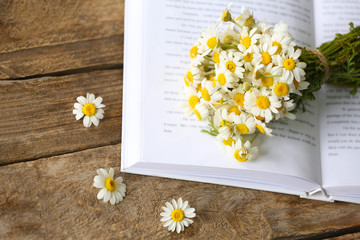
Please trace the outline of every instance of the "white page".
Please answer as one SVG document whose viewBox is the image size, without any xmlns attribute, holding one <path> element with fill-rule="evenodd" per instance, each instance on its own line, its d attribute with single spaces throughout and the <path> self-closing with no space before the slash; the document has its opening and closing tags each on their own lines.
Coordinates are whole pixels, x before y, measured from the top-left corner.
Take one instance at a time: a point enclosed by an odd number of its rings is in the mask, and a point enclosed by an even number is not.
<svg viewBox="0 0 360 240">
<path fill-rule="evenodd" d="M 283 121 L 278 124 L 274 124 L 276 137 L 272 139 L 268 137 L 262 138 L 257 142 L 260 146 L 260 156 L 254 162 L 240 163 L 224 153 L 215 138 L 200 132 L 207 124 L 185 116 L 179 104 L 182 100 L 183 76 L 190 64 L 188 53 L 192 45 L 206 27 L 214 25 L 228 3 L 227 1 L 180 1 L 164 0 L 154 2 L 146 2 L 143 9 L 147 9 L 144 13 L 144 49 L 143 70 L 144 76 L 143 95 L 143 126 L 142 159 L 147 162 L 242 169 L 250 169 L 260 171 L 278 173 L 310 179 L 321 184 L 321 176 L 318 139 L 318 124 L 317 106 L 313 103 L 307 107 L 312 110 L 299 117 L 297 121 Z M 312 1 L 280 1 L 276 3 L 270 1 L 242 1 L 238 3 L 234 2 L 232 9 L 232 14 L 239 14 L 243 3 L 248 8 L 254 10 L 255 18 L 264 18 L 274 25 L 277 21 L 283 20 L 290 25 L 290 31 L 301 45 L 313 46 L 314 42 L 312 18 Z M 290 134 L 289 129 L 293 130 Z"/>
<path fill-rule="evenodd" d="M 360 94 L 353 96 L 349 94 L 350 88 L 323 85 L 319 100 L 321 105 L 320 120 L 321 153 L 322 163 L 323 186 L 326 188 L 339 186 L 360 187 L 360 176 L 359 172 L 360 166 Z"/>
<path fill-rule="evenodd" d="M 348 1 L 340 0 L 314 0 L 315 26 L 315 39 L 316 47 L 320 46 L 324 42 L 334 39 L 336 33 L 345 33 L 349 31 L 349 22 L 353 22 L 356 26 L 360 24 L 360 0 L 354 0 Z"/>
</svg>

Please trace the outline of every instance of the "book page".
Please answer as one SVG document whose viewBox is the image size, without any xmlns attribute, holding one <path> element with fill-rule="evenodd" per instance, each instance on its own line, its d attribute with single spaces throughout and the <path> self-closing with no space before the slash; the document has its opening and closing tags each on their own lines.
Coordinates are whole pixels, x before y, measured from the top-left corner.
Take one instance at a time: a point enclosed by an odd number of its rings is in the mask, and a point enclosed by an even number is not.
<svg viewBox="0 0 360 240">
<path fill-rule="evenodd" d="M 334 0 L 314 0 L 315 26 L 315 39 L 316 47 L 320 46 L 324 42 L 334 39 L 336 33 L 345 33 L 349 31 L 349 23 L 352 22 L 357 26 L 360 24 L 360 0 L 346 0 L 342 1 Z"/>
<path fill-rule="evenodd" d="M 320 99 L 320 127 L 321 149 L 322 167 L 323 183 L 324 187 L 343 186 L 360 186 L 360 176 L 359 172 L 360 166 L 360 94 L 350 95 L 351 88 L 349 88 L 323 85 L 322 93 Z"/>
<path fill-rule="evenodd" d="M 207 122 L 200 122 L 193 117 L 186 117 L 183 110 L 179 105 L 184 102 L 182 94 L 183 88 L 183 77 L 190 65 L 189 50 L 204 29 L 209 26 L 214 26 L 217 20 L 227 5 L 228 1 L 179 0 L 163 0 L 154 2 L 146 1 L 144 8 L 144 29 L 143 80 L 143 142 L 141 147 L 144 161 L 168 164 L 177 164 L 238 169 L 246 169 L 290 175 L 308 179 L 321 184 L 321 176 L 319 150 L 317 104 L 309 103 L 307 107 L 310 111 L 299 115 L 297 121 L 285 120 L 272 124 L 275 137 L 261 137 L 257 140 L 260 150 L 260 156 L 253 162 L 240 163 L 222 151 L 221 146 L 213 137 L 199 131 L 207 126 Z M 312 14 L 313 1 L 285 1 L 243 1 L 233 4 L 232 11 L 233 16 L 240 14 L 242 3 L 249 9 L 253 10 L 256 18 L 266 18 L 270 24 L 274 24 L 282 20 L 290 25 L 289 29 L 300 45 L 314 46 L 314 42 Z"/>
</svg>

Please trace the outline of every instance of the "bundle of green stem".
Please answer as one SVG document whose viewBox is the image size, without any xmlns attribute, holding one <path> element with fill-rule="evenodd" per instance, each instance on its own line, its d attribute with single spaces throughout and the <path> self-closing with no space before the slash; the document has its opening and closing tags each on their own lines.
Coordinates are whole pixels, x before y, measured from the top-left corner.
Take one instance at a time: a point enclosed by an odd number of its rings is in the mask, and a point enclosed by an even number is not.
<svg viewBox="0 0 360 240">
<path fill-rule="evenodd" d="M 302 92 L 303 96 L 297 96 L 294 94 L 293 98 L 298 107 L 302 107 L 304 111 L 304 105 L 303 100 L 309 99 L 312 100 L 315 98 L 313 92 L 318 91 L 323 83 L 352 87 L 351 94 L 356 94 L 357 90 L 360 85 L 360 26 L 354 27 L 353 23 L 350 23 L 350 32 L 343 34 L 337 34 L 334 40 L 323 43 L 319 48 L 314 50 L 307 48 L 302 48 L 302 53 L 299 59 L 301 62 L 305 62 L 308 66 L 305 68 L 306 76 L 305 74 L 306 79 L 310 84 L 308 88 Z"/>
</svg>

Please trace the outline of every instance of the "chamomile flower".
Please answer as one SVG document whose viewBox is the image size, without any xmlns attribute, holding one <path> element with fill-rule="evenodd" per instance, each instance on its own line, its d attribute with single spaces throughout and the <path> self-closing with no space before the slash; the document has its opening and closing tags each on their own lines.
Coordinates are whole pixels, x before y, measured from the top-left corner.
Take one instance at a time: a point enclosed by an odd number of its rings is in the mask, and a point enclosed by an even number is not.
<svg viewBox="0 0 360 240">
<path fill-rule="evenodd" d="M 278 113 L 278 112 L 277 108 L 281 107 L 281 104 L 277 97 L 272 95 L 270 91 L 266 90 L 266 88 L 261 88 L 261 90 L 255 89 L 257 88 L 252 88 L 250 92 L 249 90 L 245 95 L 244 107 L 248 112 L 253 114 L 255 116 L 259 116 L 265 118 L 265 121 L 268 122 L 273 119 L 273 113 Z"/>
<path fill-rule="evenodd" d="M 182 198 L 179 198 L 177 201 L 173 199 L 171 202 L 172 203 L 168 202 L 165 203 L 166 207 L 162 207 L 163 212 L 160 213 L 160 216 L 162 216 L 161 221 L 165 222 L 163 226 L 168 228 L 168 230 L 173 232 L 176 230 L 177 234 L 178 233 L 185 230 L 183 229 L 188 226 L 194 222 L 190 219 L 196 216 L 195 209 L 190 207 L 188 203 L 188 201 L 183 202 Z"/>
<path fill-rule="evenodd" d="M 234 89 L 230 92 L 229 93 L 230 98 L 229 101 L 230 105 L 235 106 L 237 105 L 238 106 L 242 108 L 243 108 L 244 103 L 245 91 L 243 87 L 243 84 L 241 84 L 236 88 Z"/>
<path fill-rule="evenodd" d="M 275 115 L 275 119 L 278 120 L 280 118 L 288 118 L 292 120 L 296 119 L 296 115 L 290 112 L 292 110 L 295 108 L 295 104 L 294 104 L 292 99 L 291 99 L 287 101 L 282 101 L 282 106 L 278 109 L 279 111 L 280 112 Z"/>
<path fill-rule="evenodd" d="M 199 105 L 198 103 L 194 109 L 194 113 L 198 119 L 198 120 L 202 121 L 200 120 L 207 120 L 209 116 L 209 109 L 207 104 L 203 103 L 199 103 Z"/>
<path fill-rule="evenodd" d="M 94 177 L 94 187 L 99 188 L 101 188 L 100 192 L 96 195 L 99 200 L 104 199 L 104 203 L 109 201 L 113 205 L 122 201 L 125 196 L 126 189 L 126 185 L 123 182 L 123 181 L 122 177 L 117 177 L 114 181 L 114 172 L 113 168 L 110 168 L 109 173 L 106 170 L 102 169 L 98 169 L 97 171 L 98 175 Z"/>
<path fill-rule="evenodd" d="M 204 73 L 200 68 L 192 66 L 186 74 L 184 78 L 184 81 L 186 86 L 195 85 L 195 86 L 201 83 L 202 78 L 203 80 L 203 75 Z"/>
<path fill-rule="evenodd" d="M 248 32 L 248 28 L 244 27 L 241 32 L 239 39 L 238 49 L 242 52 L 244 53 L 246 50 L 250 50 L 251 52 L 255 51 L 253 49 L 256 45 L 258 41 L 258 40 L 261 36 L 261 35 L 256 33 L 257 29 L 258 28 L 254 28 L 249 31 Z"/>
<path fill-rule="evenodd" d="M 254 80 L 253 83 L 256 86 L 264 87 L 268 88 L 272 88 L 272 87 L 274 83 L 282 74 L 282 72 L 280 68 L 276 66 L 275 68 L 272 63 L 271 63 L 266 66 L 266 67 L 262 69 L 262 72 L 260 72 L 260 78 Z"/>
<path fill-rule="evenodd" d="M 269 39 L 268 40 L 263 42 L 264 43 L 260 44 L 259 49 L 262 57 L 261 64 L 267 65 L 271 63 L 272 63 L 273 57 L 273 56 L 277 50 L 277 47 L 271 45 L 270 37 L 265 37 Z"/>
<path fill-rule="evenodd" d="M 245 51 L 242 55 L 242 59 L 241 61 L 244 66 L 245 70 L 252 72 L 256 65 L 257 66 L 261 61 L 262 57 L 260 53 L 259 54 L 259 50 L 256 45 L 251 49 L 249 49 Z"/>
<path fill-rule="evenodd" d="M 213 84 L 215 82 L 205 79 L 204 79 L 201 84 L 202 88 L 201 86 L 201 102 L 209 104 L 213 104 L 217 105 L 219 100 L 221 100 L 223 96 L 221 92 L 217 90 L 220 87 L 216 87 L 216 85 L 214 89 Z"/>
<path fill-rule="evenodd" d="M 235 123 L 234 128 L 236 132 L 242 135 L 251 134 L 252 134 L 256 131 L 255 130 L 256 123 L 252 115 L 247 113 L 242 113 L 239 115 L 232 115 L 232 121 Z"/>
<path fill-rule="evenodd" d="M 251 145 L 250 141 L 246 141 L 243 145 L 241 139 L 240 139 L 236 141 L 236 143 L 232 146 L 227 146 L 226 148 L 228 153 L 230 153 L 237 161 L 242 162 L 250 161 L 256 158 L 258 154 L 258 148 L 256 147 L 251 147 Z"/>
<path fill-rule="evenodd" d="M 289 95 L 295 91 L 295 87 L 293 83 L 289 84 L 288 83 L 284 78 L 275 78 L 278 79 L 274 82 L 272 91 L 274 95 L 279 96 L 277 97 L 281 99 L 288 100 L 289 99 Z"/>
<path fill-rule="evenodd" d="M 219 86 L 223 91 L 227 92 L 228 90 L 238 86 L 237 79 L 229 70 L 228 72 L 225 68 L 221 68 L 216 70 L 216 78 L 218 81 Z"/>
<path fill-rule="evenodd" d="M 252 13 L 247 9 L 244 8 L 246 7 L 242 7 L 241 15 L 234 20 L 240 25 L 243 26 L 250 28 L 252 28 L 255 24 L 255 20 Z"/>
<path fill-rule="evenodd" d="M 245 70 L 242 66 L 241 58 L 241 54 L 238 52 L 231 51 L 225 52 L 227 51 L 222 51 L 220 54 L 220 66 L 227 71 L 228 71 L 238 78 L 243 78 L 243 73 Z"/>
<path fill-rule="evenodd" d="M 288 81 L 288 82 L 292 84 L 294 77 L 296 81 L 300 82 L 302 77 L 305 76 L 305 71 L 303 70 L 306 66 L 306 63 L 302 62 L 301 62 L 297 59 L 299 58 L 301 54 L 301 50 L 300 49 L 294 50 L 294 47 L 289 47 L 289 49 L 286 55 L 282 55 L 282 56 L 278 55 L 276 59 L 277 63 L 277 65 L 282 66 L 283 72 L 282 77 Z"/>
<path fill-rule="evenodd" d="M 209 27 L 203 32 L 200 39 L 199 40 L 201 44 L 201 47 L 200 51 L 203 52 L 208 52 L 208 50 L 213 50 L 218 44 L 217 28 Z"/>
<path fill-rule="evenodd" d="M 184 98 L 186 101 L 187 102 L 181 103 L 182 107 L 184 107 L 186 115 L 189 116 L 193 114 L 196 106 L 200 101 L 200 99 L 201 93 L 196 91 L 196 89 L 195 88 L 190 86 L 190 87 L 185 88 L 184 93 Z"/>
<path fill-rule="evenodd" d="M 87 93 L 86 98 L 82 96 L 77 97 L 77 99 L 78 103 L 75 103 L 73 112 L 76 116 L 75 115 L 76 120 L 77 120 L 81 119 L 84 115 L 83 123 L 84 127 L 89 127 L 93 124 L 92 123 L 96 126 L 100 125 L 99 124 L 99 120 L 103 119 L 104 117 L 104 112 L 103 108 L 106 106 L 102 103 L 103 97 L 97 97 L 96 99 L 94 94 Z"/>
<path fill-rule="evenodd" d="M 234 30 L 234 24 L 230 23 L 226 26 L 226 27 L 224 31 L 219 34 L 221 36 L 219 37 L 221 42 L 226 44 L 230 44 L 230 45 L 235 43 L 235 42 L 237 43 L 239 38 L 239 34 Z"/>
<path fill-rule="evenodd" d="M 272 133 L 272 129 L 268 128 L 266 124 L 263 122 L 257 119 L 255 119 L 256 127 L 256 128 L 260 133 L 268 135 L 268 136 L 272 136 L 271 131 Z"/>
<path fill-rule="evenodd" d="M 274 53 L 275 55 L 282 54 L 286 53 L 288 51 L 289 47 L 293 47 L 295 46 L 295 42 L 294 42 L 292 37 L 290 34 L 282 32 L 283 31 L 274 31 L 273 35 L 271 36 L 272 46 L 276 46 L 277 48 L 276 52 Z"/>
</svg>

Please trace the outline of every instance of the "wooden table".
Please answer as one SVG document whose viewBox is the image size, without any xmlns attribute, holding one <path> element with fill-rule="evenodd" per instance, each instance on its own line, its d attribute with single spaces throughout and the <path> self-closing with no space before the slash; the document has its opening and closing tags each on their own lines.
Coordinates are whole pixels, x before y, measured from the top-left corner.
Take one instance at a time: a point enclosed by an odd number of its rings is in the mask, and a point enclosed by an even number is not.
<svg viewBox="0 0 360 240">
<path fill-rule="evenodd" d="M 89 239 L 93 238 L 108 239 L 162 239 L 177 238 L 196 239 L 316 239 L 341 236 L 337 239 L 360 239 L 360 205 L 337 202 L 331 203 L 300 199 L 299 197 L 260 191 L 120 173 L 122 101 L 122 85 L 124 2 L 120 0 L 67 0 L 63 1 L 41 0 L 1 0 L 0 5 L 0 180 L 0 239 Z M 162 227 L 159 214 L 165 202 L 178 197 L 188 200 L 196 210 L 197 216 L 194 223 L 181 234 L 171 233 Z M 114 206 L 96 199 L 98 190 L 92 186 L 97 168 L 115 168 L 116 175 L 121 175 L 127 185 L 127 195 L 124 201 Z M 99 127 L 84 128 L 81 121 L 76 121 L 72 111 L 77 96 L 84 95 L 89 92 L 104 97 L 105 119 L 101 121 Z"/>
</svg>

